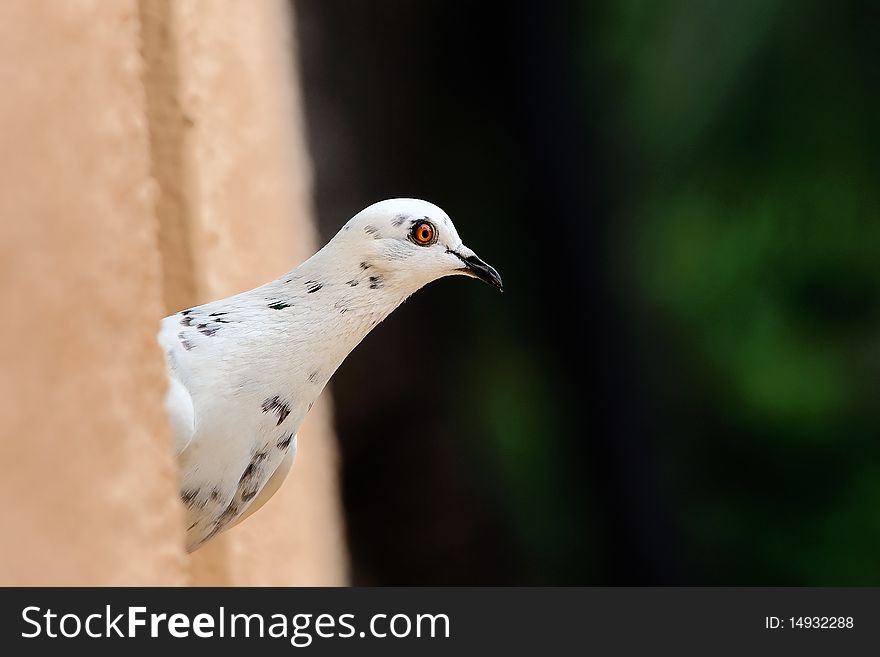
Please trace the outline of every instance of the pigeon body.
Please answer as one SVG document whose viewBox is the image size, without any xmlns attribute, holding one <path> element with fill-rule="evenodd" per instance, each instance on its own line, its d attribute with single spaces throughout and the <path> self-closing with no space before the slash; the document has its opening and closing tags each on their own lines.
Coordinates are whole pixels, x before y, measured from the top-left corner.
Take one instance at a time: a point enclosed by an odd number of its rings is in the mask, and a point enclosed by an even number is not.
<svg viewBox="0 0 880 657">
<path fill-rule="evenodd" d="M 297 431 L 310 408 L 343 360 L 377 324 L 413 293 L 432 280 L 454 274 L 470 275 L 501 288 L 499 274 L 463 245 L 449 217 L 436 205 L 413 199 L 394 199 L 374 204 L 353 217 L 326 246 L 289 273 L 258 288 L 171 315 L 162 321 L 159 338 L 166 355 L 170 381 L 166 403 L 181 472 L 181 497 L 187 509 L 187 548 L 191 551 L 256 511 L 278 489 L 291 467 L 296 451 Z"/>
</svg>

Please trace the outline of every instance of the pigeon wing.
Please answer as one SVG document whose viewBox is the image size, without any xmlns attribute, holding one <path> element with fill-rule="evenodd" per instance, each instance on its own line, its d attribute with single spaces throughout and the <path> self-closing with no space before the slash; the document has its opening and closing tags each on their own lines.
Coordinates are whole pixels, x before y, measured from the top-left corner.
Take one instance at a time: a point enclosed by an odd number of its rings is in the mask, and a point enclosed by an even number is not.
<svg viewBox="0 0 880 657">
<path fill-rule="evenodd" d="M 176 366 L 177 359 L 174 351 L 182 348 L 175 335 L 168 336 L 171 327 L 164 321 L 158 337 L 165 354 L 167 371 L 169 383 L 165 399 L 165 405 L 170 423 L 172 435 L 172 443 L 175 455 L 180 455 L 189 445 L 193 438 L 195 422 L 195 415 L 193 402 L 190 393 L 177 375 Z"/>
<path fill-rule="evenodd" d="M 169 386 L 165 400 L 165 406 L 169 417 L 172 435 L 172 443 L 175 455 L 179 455 L 188 447 L 192 440 L 194 431 L 194 409 L 191 396 L 182 383 L 175 377 L 174 373 L 169 371 Z"/>
<path fill-rule="evenodd" d="M 294 461 L 297 448 L 297 437 L 294 436 L 289 449 L 284 458 L 264 485 L 257 496 L 246 509 L 229 527 L 235 526 L 250 516 L 265 504 L 277 491 L 287 476 L 291 468 Z"/>
</svg>

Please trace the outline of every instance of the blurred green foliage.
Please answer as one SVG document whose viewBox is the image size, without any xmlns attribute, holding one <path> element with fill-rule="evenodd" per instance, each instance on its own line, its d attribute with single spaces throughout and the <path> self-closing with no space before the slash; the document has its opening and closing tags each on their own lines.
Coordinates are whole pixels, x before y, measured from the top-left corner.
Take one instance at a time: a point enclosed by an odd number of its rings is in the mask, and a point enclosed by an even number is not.
<svg viewBox="0 0 880 657">
<path fill-rule="evenodd" d="M 880 144 L 877 124 L 880 110 L 880 2 L 625 0 L 586 14 L 581 42 L 583 65 L 607 84 L 605 137 L 618 154 L 627 201 L 618 208 L 620 227 L 613 240 L 622 295 L 646 337 L 643 348 L 659 375 L 654 385 L 670 417 L 660 450 L 668 453 L 665 481 L 675 500 L 691 558 L 702 564 L 708 582 L 756 584 L 880 584 Z"/>
<path fill-rule="evenodd" d="M 319 206 L 326 238 L 337 231 L 339 218 L 392 193 L 430 198 L 450 211 L 463 238 L 503 273 L 504 295 L 458 283 L 427 286 L 359 347 L 333 380 L 337 422 L 346 458 L 344 494 L 358 581 L 366 583 L 880 585 L 880 14 L 877 0 L 644 0 L 475 3 L 437 0 L 299 1 L 301 33 Z M 420 405 L 418 423 L 398 421 L 415 391 L 433 403 Z M 366 380 L 375 388 L 364 403 Z"/>
</svg>

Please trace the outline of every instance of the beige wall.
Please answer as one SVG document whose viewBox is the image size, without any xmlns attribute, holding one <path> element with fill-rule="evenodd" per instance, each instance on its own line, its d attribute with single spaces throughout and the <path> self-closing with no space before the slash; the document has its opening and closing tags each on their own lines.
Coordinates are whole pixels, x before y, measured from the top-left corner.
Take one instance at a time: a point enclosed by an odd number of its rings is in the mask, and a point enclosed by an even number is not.
<svg viewBox="0 0 880 657">
<path fill-rule="evenodd" d="M 314 249 L 308 170 L 286 2 L 280 1 L 151 0 L 102 2 L 41 0 L 0 3 L 0 217 L 0 299 L 6 312 L 0 327 L 0 417 L 2 424 L 0 493 L 5 500 L 0 551 L 0 584 L 345 584 L 346 558 L 337 484 L 337 459 L 327 399 L 316 405 L 300 434 L 298 455 L 291 477 L 263 510 L 188 558 L 182 550 L 181 512 L 161 401 L 165 383 L 161 354 L 155 342 L 156 323 L 166 313 L 255 286 L 289 269 Z"/>
</svg>

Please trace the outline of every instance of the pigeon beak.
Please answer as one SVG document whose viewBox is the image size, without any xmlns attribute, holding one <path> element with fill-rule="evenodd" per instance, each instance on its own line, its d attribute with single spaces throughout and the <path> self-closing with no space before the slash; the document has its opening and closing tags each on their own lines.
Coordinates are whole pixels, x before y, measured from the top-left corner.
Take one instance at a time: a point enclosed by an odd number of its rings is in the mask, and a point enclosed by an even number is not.
<svg viewBox="0 0 880 657">
<path fill-rule="evenodd" d="M 478 279 L 500 290 L 503 290 L 502 281 L 500 275 L 495 269 L 480 258 L 470 249 L 462 245 L 458 251 L 448 250 L 454 255 L 461 260 L 465 265 L 457 270 L 464 274 Z"/>
</svg>

